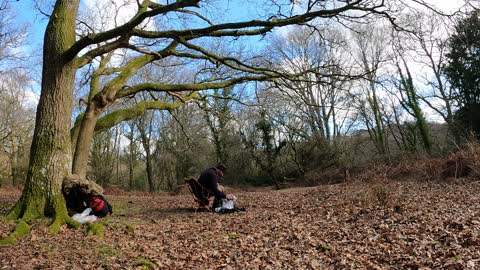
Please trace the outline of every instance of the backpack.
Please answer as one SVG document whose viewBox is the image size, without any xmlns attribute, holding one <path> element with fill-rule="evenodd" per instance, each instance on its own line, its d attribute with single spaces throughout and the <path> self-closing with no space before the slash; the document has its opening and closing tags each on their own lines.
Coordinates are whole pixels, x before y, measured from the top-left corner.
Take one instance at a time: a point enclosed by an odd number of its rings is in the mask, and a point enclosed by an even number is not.
<svg viewBox="0 0 480 270">
<path fill-rule="evenodd" d="M 113 214 L 113 209 L 112 207 L 104 197 L 100 195 L 97 195 L 87 199 L 87 203 L 89 207 L 90 208 L 91 208 L 94 215 L 98 217 L 104 217 L 109 214 Z"/>
</svg>

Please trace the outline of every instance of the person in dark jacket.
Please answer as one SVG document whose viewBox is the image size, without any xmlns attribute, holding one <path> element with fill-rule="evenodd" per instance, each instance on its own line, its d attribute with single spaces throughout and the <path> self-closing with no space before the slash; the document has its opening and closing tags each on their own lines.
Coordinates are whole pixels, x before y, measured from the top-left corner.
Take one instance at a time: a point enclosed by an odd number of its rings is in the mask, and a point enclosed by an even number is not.
<svg viewBox="0 0 480 270">
<path fill-rule="evenodd" d="M 226 194 L 219 189 L 219 183 L 218 185 L 220 179 L 223 175 L 226 168 L 224 164 L 219 164 L 215 167 L 209 168 L 203 171 L 200 176 L 198 180 L 199 184 L 203 186 L 207 190 L 210 197 L 214 196 L 216 202 L 221 201 L 221 199 L 226 199 L 230 200 L 234 199 L 233 194 Z"/>
</svg>

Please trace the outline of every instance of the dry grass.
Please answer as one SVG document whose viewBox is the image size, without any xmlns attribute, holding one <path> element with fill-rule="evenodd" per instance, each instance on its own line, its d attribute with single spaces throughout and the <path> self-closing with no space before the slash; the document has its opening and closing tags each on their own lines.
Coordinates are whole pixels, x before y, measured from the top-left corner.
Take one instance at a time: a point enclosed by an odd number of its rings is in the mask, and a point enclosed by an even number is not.
<svg viewBox="0 0 480 270">
<path fill-rule="evenodd" d="M 348 186 L 351 190 L 346 191 L 342 199 L 347 203 L 358 206 L 362 208 L 378 207 L 388 212 L 401 212 L 405 207 L 405 197 L 409 195 L 408 183 L 416 182 L 421 183 L 434 183 L 445 184 L 462 182 L 467 183 L 478 183 L 480 175 L 480 144 L 476 143 L 471 143 L 466 145 L 444 158 L 419 157 L 413 158 L 405 158 L 396 162 L 385 163 L 376 163 L 360 168 L 350 169 L 342 168 L 325 172 L 310 172 L 305 176 L 306 184 L 308 185 L 331 184 L 343 182 L 348 182 Z"/>
<path fill-rule="evenodd" d="M 480 144 L 476 143 L 469 143 L 455 153 L 451 154 L 445 162 L 443 169 L 442 176 L 445 178 L 463 178 L 467 177 L 474 178 L 478 178 L 480 175 Z"/>
<path fill-rule="evenodd" d="M 426 157 L 420 158 L 407 158 L 396 162 L 384 163 L 379 163 L 373 164 L 359 170 L 360 172 L 353 176 L 354 181 L 359 181 L 369 183 L 376 183 L 380 181 L 400 181 L 405 180 L 428 181 L 442 181 L 456 179 L 471 180 L 476 181 L 480 175 L 480 144 L 476 143 L 470 143 L 450 154 L 445 158 L 430 158 Z"/>
</svg>

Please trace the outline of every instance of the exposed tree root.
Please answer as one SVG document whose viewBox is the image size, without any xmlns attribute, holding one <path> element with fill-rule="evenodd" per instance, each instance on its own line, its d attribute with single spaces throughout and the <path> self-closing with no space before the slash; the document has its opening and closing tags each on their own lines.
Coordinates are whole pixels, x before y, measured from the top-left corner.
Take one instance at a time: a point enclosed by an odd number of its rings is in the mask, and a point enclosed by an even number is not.
<svg viewBox="0 0 480 270">
<path fill-rule="evenodd" d="M 30 234 L 30 226 L 28 223 L 26 218 L 23 218 L 18 221 L 16 226 L 12 233 L 6 238 L 0 240 L 0 246 L 15 245 L 17 239 L 23 236 Z M 53 222 L 49 226 L 49 232 L 54 235 L 58 233 L 63 225 L 66 224 L 71 228 L 78 229 L 81 224 L 73 220 L 72 218 L 65 214 L 66 215 L 57 215 Z M 11 220 L 11 216 L 7 218 Z"/>
<path fill-rule="evenodd" d="M 20 220 L 17 224 L 16 228 L 15 229 L 9 236 L 5 238 L 0 240 L 0 246 L 16 245 L 16 240 L 17 239 L 30 233 L 30 227 L 25 220 Z"/>
<path fill-rule="evenodd" d="M 22 211 L 22 203 L 21 199 L 20 199 L 9 212 L 6 216 L 6 219 L 9 220 L 15 220 L 19 219 Z"/>
<path fill-rule="evenodd" d="M 57 214 L 54 220 L 50 226 L 49 227 L 49 232 L 54 235 L 59 233 L 60 229 L 61 229 L 62 225 L 66 224 L 71 228 L 77 229 L 82 225 L 69 217 L 67 213 L 60 215 Z"/>
<path fill-rule="evenodd" d="M 103 225 L 104 224 L 96 223 L 89 223 L 88 225 L 87 236 L 94 236 L 94 235 L 100 238 L 103 238 L 105 233 L 105 229 Z"/>
<path fill-rule="evenodd" d="M 0 241 L 0 246 L 11 245 L 15 245 L 17 239 L 30 233 L 30 225 L 37 220 L 42 219 L 46 217 L 45 210 L 45 204 L 29 201 L 25 201 L 21 197 L 18 202 L 14 206 L 6 216 L 7 220 L 17 221 L 17 225 L 11 234 L 7 237 L 1 240 Z M 66 209 L 65 202 L 61 198 L 54 203 L 55 206 L 50 208 L 54 218 L 52 222 L 49 226 L 49 232 L 54 235 L 58 233 L 63 225 L 66 224 L 70 227 L 76 229 L 80 227 L 80 224 L 69 217 Z"/>
</svg>

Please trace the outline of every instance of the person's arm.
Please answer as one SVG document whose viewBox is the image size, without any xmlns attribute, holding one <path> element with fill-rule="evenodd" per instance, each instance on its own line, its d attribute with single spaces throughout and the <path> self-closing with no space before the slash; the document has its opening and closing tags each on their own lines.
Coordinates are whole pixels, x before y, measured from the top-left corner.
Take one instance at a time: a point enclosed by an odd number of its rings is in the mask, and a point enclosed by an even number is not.
<svg viewBox="0 0 480 270">
<path fill-rule="evenodd" d="M 214 184 L 213 188 L 212 186 L 212 191 L 213 191 L 216 198 L 218 198 L 222 199 L 227 197 L 227 196 L 223 191 L 222 193 L 219 189 L 218 191 L 218 184 Z"/>
</svg>

